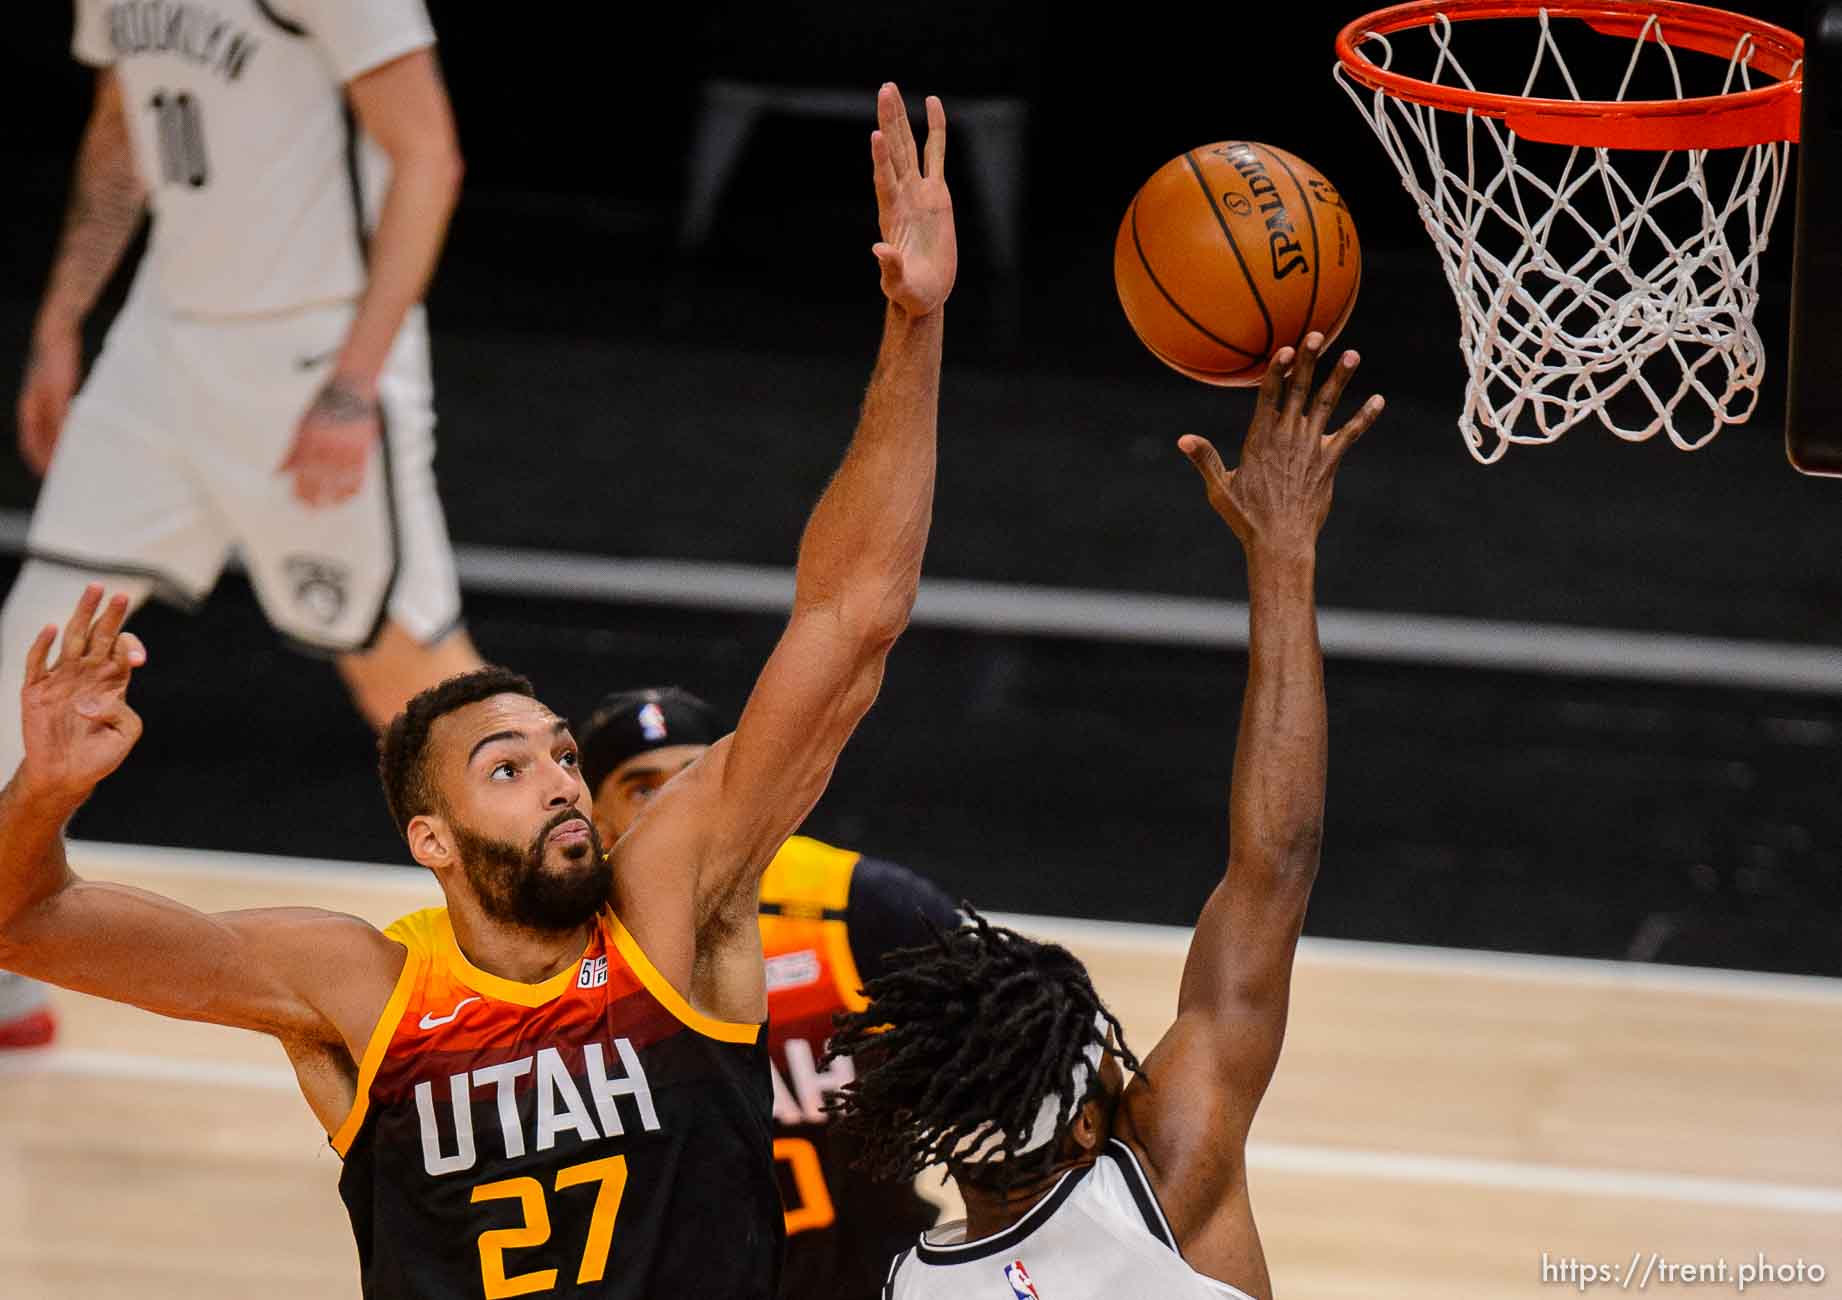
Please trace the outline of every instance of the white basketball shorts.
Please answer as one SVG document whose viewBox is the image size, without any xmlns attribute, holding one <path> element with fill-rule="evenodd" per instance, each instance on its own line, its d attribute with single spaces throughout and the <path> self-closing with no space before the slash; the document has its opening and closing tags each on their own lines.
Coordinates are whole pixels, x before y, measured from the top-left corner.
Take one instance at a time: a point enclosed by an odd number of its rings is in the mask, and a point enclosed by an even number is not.
<svg viewBox="0 0 1842 1300">
<path fill-rule="evenodd" d="M 459 625 L 461 599 L 433 469 L 433 397 L 425 316 L 419 307 L 406 319 L 378 385 L 384 433 L 356 496 L 336 506 L 311 508 L 295 498 L 292 475 L 280 471 L 302 415 L 330 372 L 356 308 L 346 303 L 257 318 L 204 320 L 167 314 L 138 282 L 70 410 L 35 510 L 28 538 L 29 555 L 64 566 L 151 576 L 163 597 L 193 605 L 209 594 L 233 549 L 239 551 L 266 616 L 279 633 L 302 649 L 334 654 L 365 649 L 388 618 L 415 639 L 431 645 Z"/>
</svg>

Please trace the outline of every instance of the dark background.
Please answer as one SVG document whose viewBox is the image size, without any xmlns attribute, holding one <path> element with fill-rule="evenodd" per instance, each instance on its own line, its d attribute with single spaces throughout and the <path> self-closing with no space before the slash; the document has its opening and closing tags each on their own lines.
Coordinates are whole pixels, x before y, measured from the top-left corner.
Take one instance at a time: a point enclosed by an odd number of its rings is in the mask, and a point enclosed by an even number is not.
<svg viewBox="0 0 1842 1300">
<path fill-rule="evenodd" d="M 1231 598 L 1244 594 L 1241 557 L 1170 445 L 1185 430 L 1233 440 L 1252 400 L 1178 380 L 1134 341 L 1110 286 L 1113 230 L 1139 183 L 1181 150 L 1221 138 L 1256 138 L 1307 157 L 1342 189 L 1365 241 L 1365 290 L 1342 342 L 1364 350 L 1362 384 L 1389 394 L 1390 412 L 1349 463 L 1322 549 L 1320 598 L 1333 606 L 1833 645 L 1842 566 L 1835 483 L 1797 477 L 1781 449 L 1791 200 L 1776 224 L 1759 319 L 1771 358 L 1759 414 L 1700 453 L 1621 444 L 1590 426 L 1482 469 L 1454 429 L 1463 383 L 1452 303 L 1415 211 L 1367 127 L 1330 76 L 1332 37 L 1356 4 L 1076 12 L 1037 4 L 952 3 L 897 13 L 841 3 L 601 9 L 432 3 L 470 171 L 432 301 L 446 505 L 457 542 L 602 554 L 789 565 L 801 521 L 846 441 L 880 322 L 866 140 L 879 80 L 957 101 L 996 92 L 1030 101 L 1022 265 L 1004 273 L 966 173 L 968 134 L 955 131 L 951 164 L 965 256 L 951 316 L 932 575 Z M 1842 698 L 1332 660 L 1332 788 L 1325 859 L 1308 933 L 1842 975 L 1842 820 L 1836 797 Z M 994 909 L 1189 922 L 1222 862 L 1224 796 L 1245 659 L 1233 653 L 918 628 L 897 649 L 885 691 L 808 830 L 912 865 Z M 153 608 L 136 623 L 155 659 L 137 689 L 148 739 L 75 826 L 90 838 L 400 861 L 357 724 L 330 669 L 280 650 L 234 577 L 196 619 Z M 776 618 L 470 593 L 469 618 L 484 653 L 529 671 L 559 708 L 584 711 L 604 689 L 673 679 L 736 709 L 778 631 Z M 7 188 L 0 336 L 17 359 L 54 244 L 90 77 L 66 57 L 68 10 L 42 3 L 9 14 Z M 769 119 L 745 152 L 705 247 L 681 253 L 675 239 L 700 81 L 717 75 L 857 89 L 861 123 Z M 28 508 L 33 481 L 6 457 L 0 507 Z M 1749 12 L 1796 25 L 1800 4 L 1749 4 Z"/>
</svg>

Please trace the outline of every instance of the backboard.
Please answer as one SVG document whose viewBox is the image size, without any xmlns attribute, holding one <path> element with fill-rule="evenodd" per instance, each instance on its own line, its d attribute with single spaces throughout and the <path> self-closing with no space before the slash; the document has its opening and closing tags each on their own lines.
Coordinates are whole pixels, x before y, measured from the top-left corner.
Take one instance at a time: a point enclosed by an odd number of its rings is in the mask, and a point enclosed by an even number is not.
<svg viewBox="0 0 1842 1300">
<path fill-rule="evenodd" d="M 1807 27 L 1799 158 L 1786 417 L 1786 452 L 1793 466 L 1805 474 L 1842 476 L 1842 1 L 1822 0 L 1811 5 Z"/>
</svg>

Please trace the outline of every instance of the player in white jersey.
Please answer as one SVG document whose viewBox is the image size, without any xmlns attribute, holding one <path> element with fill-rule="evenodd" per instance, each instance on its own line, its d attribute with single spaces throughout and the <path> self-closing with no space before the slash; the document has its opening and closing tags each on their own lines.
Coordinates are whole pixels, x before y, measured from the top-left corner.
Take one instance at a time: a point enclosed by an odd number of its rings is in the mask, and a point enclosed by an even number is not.
<svg viewBox="0 0 1842 1300">
<path fill-rule="evenodd" d="M 423 0 L 75 0 L 74 55 L 96 69 L 96 90 L 58 255 L 38 314 L 18 414 L 22 455 L 45 479 L 29 533 L 27 558 L 0 617 L 0 772 L 21 759 L 22 647 L 96 578 L 138 603 L 154 592 L 187 604 L 209 593 L 233 547 L 240 551 L 269 622 L 293 644 L 334 657 L 361 713 L 380 729 L 417 690 L 480 663 L 460 623 L 459 591 L 433 472 L 433 405 L 423 300 L 458 190 L 461 161 Z M 145 258 L 93 371 L 78 391 L 81 326 L 147 211 L 154 218 Z M 0 983 L 0 1043 L 47 1037 L 51 1025 L 30 987 Z"/>
<path fill-rule="evenodd" d="M 1247 1133 L 1282 1049 L 1293 957 L 1320 851 L 1328 733 L 1313 591 L 1317 543 L 1340 458 L 1382 410 L 1376 397 L 1333 434 L 1324 432 L 1358 359 L 1347 352 L 1307 406 L 1322 336 L 1308 335 L 1299 353 L 1282 349 L 1266 378 L 1238 468 L 1229 472 L 1207 440 L 1187 435 L 1179 444 L 1204 478 L 1210 501 L 1245 547 L 1251 598 L 1250 664 L 1230 800 L 1228 869 L 1203 909 L 1187 956 L 1173 1025 L 1140 1066 L 1074 955 L 973 917 L 971 924 L 885 960 L 885 974 L 867 984 L 868 1008 L 839 1017 L 831 1051 L 857 1057 L 859 1076 L 836 1100 L 840 1129 L 861 1139 L 872 1170 L 901 1179 L 943 1162 L 965 1196 L 967 1219 L 934 1229 L 890 1265 L 887 1300 L 1116 1300 L 1120 1297 L 1272 1299 L 1271 1282 L 1252 1211 L 1244 1156 Z"/>
</svg>

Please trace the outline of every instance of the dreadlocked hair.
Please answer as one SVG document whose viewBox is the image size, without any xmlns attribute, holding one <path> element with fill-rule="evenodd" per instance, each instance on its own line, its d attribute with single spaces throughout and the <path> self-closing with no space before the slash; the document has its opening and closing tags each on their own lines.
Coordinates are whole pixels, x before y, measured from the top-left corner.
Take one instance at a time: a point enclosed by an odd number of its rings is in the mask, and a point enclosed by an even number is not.
<svg viewBox="0 0 1842 1300">
<path fill-rule="evenodd" d="M 1019 1156 L 1046 1098 L 1056 1096 L 1059 1116 L 1100 1092 L 1097 1075 L 1090 1072 L 1084 1097 L 1074 1096 L 1076 1068 L 1094 1043 L 1106 1046 L 1105 1024 L 1114 1032 L 1113 1055 L 1135 1072 L 1141 1064 L 1126 1046 L 1120 1022 L 1103 1005 L 1082 962 L 1066 949 L 993 924 L 964 903 L 967 924 L 948 932 L 928 922 L 933 941 L 886 955 L 885 973 L 866 983 L 867 1009 L 836 1015 L 829 1056 L 858 1058 L 857 1077 L 831 1098 L 828 1106 L 841 1130 L 861 1143 L 856 1166 L 878 1178 L 903 1181 L 938 1163 L 961 1182 L 999 1191 L 1050 1172 L 1069 1123 L 1058 1124 L 1054 1141 Z M 967 1155 L 981 1148 L 991 1125 L 1003 1131 L 1003 1146 L 974 1163 L 955 1156 L 971 1138 Z"/>
</svg>

